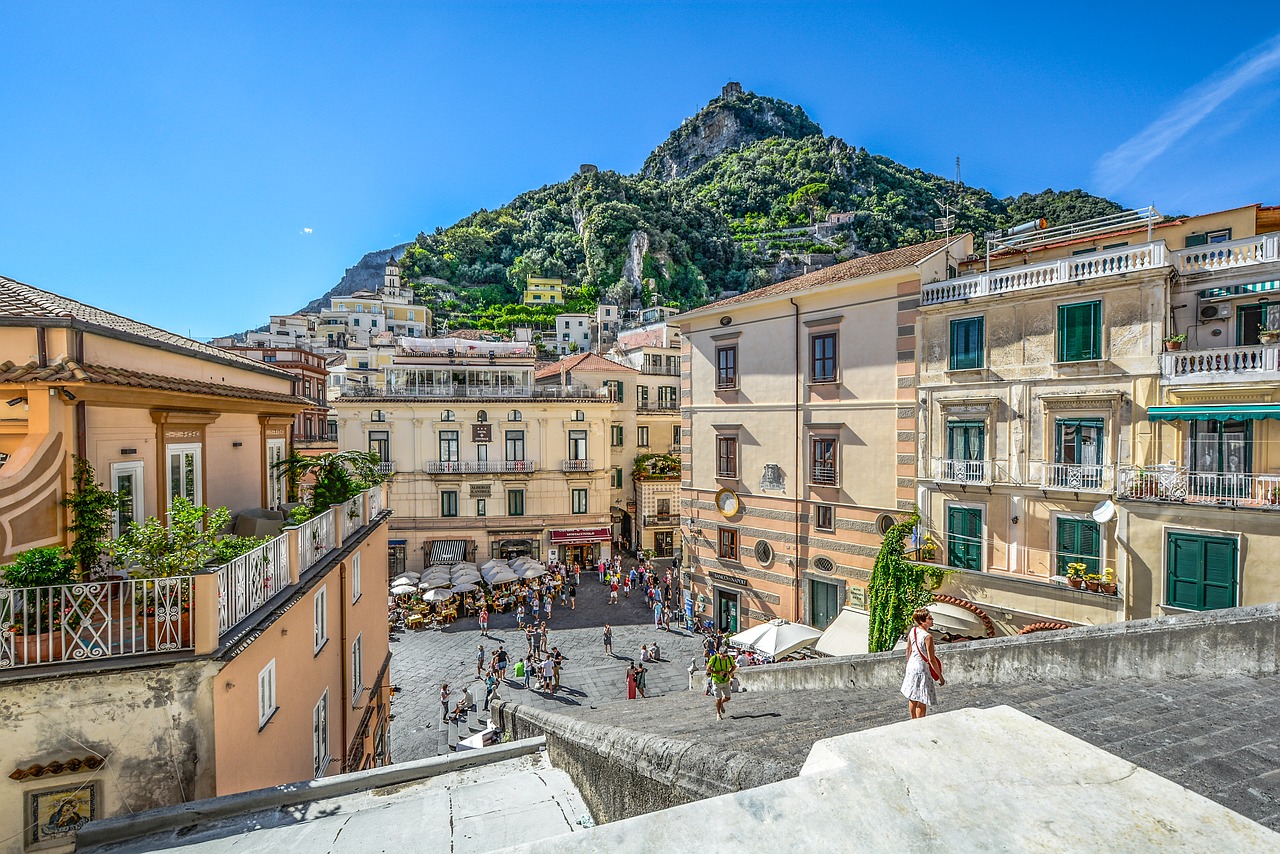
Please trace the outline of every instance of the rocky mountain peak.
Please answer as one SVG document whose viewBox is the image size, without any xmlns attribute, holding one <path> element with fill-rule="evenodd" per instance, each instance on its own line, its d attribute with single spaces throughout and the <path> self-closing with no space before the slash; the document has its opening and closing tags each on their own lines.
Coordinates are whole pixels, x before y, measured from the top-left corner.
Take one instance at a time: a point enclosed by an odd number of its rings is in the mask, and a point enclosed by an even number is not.
<svg viewBox="0 0 1280 854">
<path fill-rule="evenodd" d="M 646 160 L 641 171 L 641 177 L 659 180 L 673 180 L 688 176 L 723 152 L 766 139 L 778 137 L 798 139 L 823 133 L 821 128 L 809 118 L 801 107 L 743 90 L 739 83 L 731 82 L 723 87 L 722 93 L 694 116 L 685 120 Z"/>
</svg>

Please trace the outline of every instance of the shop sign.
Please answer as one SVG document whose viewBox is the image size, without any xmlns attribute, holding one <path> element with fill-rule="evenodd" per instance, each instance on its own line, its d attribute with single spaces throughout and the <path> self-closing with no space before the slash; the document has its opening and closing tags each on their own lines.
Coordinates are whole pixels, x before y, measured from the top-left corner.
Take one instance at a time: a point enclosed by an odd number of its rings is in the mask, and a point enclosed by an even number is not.
<svg viewBox="0 0 1280 854">
<path fill-rule="evenodd" d="M 729 583 L 745 587 L 749 585 L 748 579 L 717 572 L 710 571 L 706 574 L 711 578 L 722 582 Z"/>
<path fill-rule="evenodd" d="M 601 528 L 558 530 L 552 530 L 550 534 L 552 543 L 576 541 L 606 541 L 611 539 L 611 530 L 608 526 Z"/>
</svg>

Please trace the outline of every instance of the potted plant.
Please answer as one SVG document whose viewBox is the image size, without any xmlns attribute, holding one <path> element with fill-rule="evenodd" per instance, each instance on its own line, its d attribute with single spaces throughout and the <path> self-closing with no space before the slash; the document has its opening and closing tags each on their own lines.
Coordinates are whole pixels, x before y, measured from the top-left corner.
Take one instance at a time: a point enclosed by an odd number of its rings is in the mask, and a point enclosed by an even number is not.
<svg viewBox="0 0 1280 854">
<path fill-rule="evenodd" d="M 937 545 L 930 534 L 926 534 L 920 546 L 920 559 L 926 562 L 930 562 L 934 561 L 936 557 Z"/>
<path fill-rule="evenodd" d="M 63 588 L 74 583 L 76 563 L 56 546 L 29 549 L 16 555 L 13 563 L 4 570 L 4 586 L 13 590 L 0 597 L 0 617 L 5 631 L 13 635 L 15 662 L 22 663 L 60 661 L 63 656 L 63 626 L 75 631 L 81 623 L 74 601 L 69 608 L 63 609 Z"/>
<path fill-rule="evenodd" d="M 1263 327 L 1258 330 L 1259 339 L 1262 343 L 1267 345 L 1276 344 L 1280 339 L 1280 329 L 1274 329 Z"/>
<path fill-rule="evenodd" d="M 1115 595 L 1117 589 L 1115 569 L 1112 567 L 1105 567 L 1102 580 L 1099 586 L 1100 592 L 1109 595 Z"/>
<path fill-rule="evenodd" d="M 1085 588 L 1091 592 L 1098 592 L 1102 576 L 1097 573 L 1087 573 L 1084 577 Z"/>
<path fill-rule="evenodd" d="M 1267 498 L 1269 504 L 1276 505 L 1280 505 L 1280 485 L 1269 489 L 1267 493 Z"/>
<path fill-rule="evenodd" d="M 1187 337 L 1185 334 L 1167 335 L 1163 340 L 1166 351 L 1177 351 L 1182 349 Z"/>
<path fill-rule="evenodd" d="M 1072 588 L 1079 589 L 1083 583 L 1086 566 L 1084 563 L 1073 562 L 1067 564 L 1067 575 L 1068 583 Z"/>
</svg>

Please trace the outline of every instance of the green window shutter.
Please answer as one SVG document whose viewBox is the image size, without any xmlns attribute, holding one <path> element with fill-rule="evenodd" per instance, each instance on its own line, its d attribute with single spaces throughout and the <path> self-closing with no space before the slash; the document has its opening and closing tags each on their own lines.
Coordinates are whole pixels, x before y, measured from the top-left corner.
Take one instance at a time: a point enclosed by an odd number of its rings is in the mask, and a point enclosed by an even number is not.
<svg viewBox="0 0 1280 854">
<path fill-rule="evenodd" d="M 1057 523 L 1057 539 L 1056 572 L 1060 575 L 1067 575 L 1067 564 L 1077 562 L 1086 564 L 1085 573 L 1101 574 L 1100 556 L 1101 540 L 1099 523 L 1085 519 L 1058 518 Z"/>
<path fill-rule="evenodd" d="M 1236 540 L 1221 538 L 1213 538 L 1204 540 L 1203 580 L 1202 607 L 1206 609 L 1230 608 L 1236 606 Z"/>
<path fill-rule="evenodd" d="M 1075 523 L 1079 520 L 1060 518 L 1057 521 L 1057 564 L 1056 571 L 1058 575 L 1066 575 L 1068 571 L 1067 564 L 1075 561 L 1074 555 L 1079 552 L 1078 529 Z"/>
<path fill-rule="evenodd" d="M 983 367 L 984 347 L 984 317 L 954 319 L 950 323 L 950 350 L 949 369 L 953 370 L 974 369 Z"/>
<path fill-rule="evenodd" d="M 1193 235 L 1188 235 L 1185 239 L 1185 247 L 1189 248 L 1195 246 L 1206 245 L 1208 241 L 1208 234 L 1195 234 Z"/>
<path fill-rule="evenodd" d="M 1212 537 L 1178 534 L 1169 534 L 1167 550 L 1167 603 L 1176 607 L 1200 610 L 1235 607 L 1236 603 L 1238 554 L 1236 541 L 1230 538 Z"/>
<path fill-rule="evenodd" d="M 981 511 L 975 508 L 949 507 L 947 515 L 947 562 L 949 566 L 973 570 L 981 570 L 982 544 Z"/>
<path fill-rule="evenodd" d="M 1058 361 L 1063 362 L 1094 360 L 1101 358 L 1101 304 L 1098 300 L 1092 302 L 1058 306 Z"/>
</svg>

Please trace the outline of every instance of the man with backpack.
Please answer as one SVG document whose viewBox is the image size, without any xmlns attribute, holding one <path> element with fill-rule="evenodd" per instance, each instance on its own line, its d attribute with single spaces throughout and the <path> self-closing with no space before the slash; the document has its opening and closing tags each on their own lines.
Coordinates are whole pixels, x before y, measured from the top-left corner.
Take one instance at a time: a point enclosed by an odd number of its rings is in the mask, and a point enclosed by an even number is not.
<svg viewBox="0 0 1280 854">
<path fill-rule="evenodd" d="M 737 669 L 736 663 L 727 653 L 725 647 L 721 646 L 717 651 L 708 661 L 706 671 L 712 682 L 712 690 L 716 700 L 717 720 L 723 720 L 724 714 L 724 704 L 731 700 L 731 681 Z"/>
</svg>

